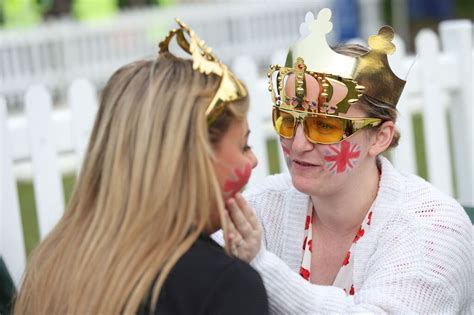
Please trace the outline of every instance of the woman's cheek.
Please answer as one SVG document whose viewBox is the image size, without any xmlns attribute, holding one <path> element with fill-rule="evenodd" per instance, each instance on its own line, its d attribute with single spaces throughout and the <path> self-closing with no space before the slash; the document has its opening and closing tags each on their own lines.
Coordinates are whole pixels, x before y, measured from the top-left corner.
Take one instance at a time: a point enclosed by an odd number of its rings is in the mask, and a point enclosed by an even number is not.
<svg viewBox="0 0 474 315">
<path fill-rule="evenodd" d="M 282 150 L 284 154 L 285 158 L 286 157 L 290 155 L 290 151 L 286 145 L 282 143 L 281 144 Z"/>
<path fill-rule="evenodd" d="M 232 197 L 244 187 L 247 183 L 249 179 L 251 174 L 252 166 L 250 163 L 246 163 L 245 165 L 240 168 L 235 168 L 230 171 L 229 176 L 225 182 L 223 190 L 225 199 Z"/>
<path fill-rule="evenodd" d="M 360 147 L 357 143 L 352 143 L 346 140 L 341 142 L 333 145 L 328 145 L 324 152 L 324 159 L 326 162 L 325 166 L 328 171 L 334 174 L 351 171 L 354 166 L 357 162 L 359 158 L 361 152 Z"/>
</svg>

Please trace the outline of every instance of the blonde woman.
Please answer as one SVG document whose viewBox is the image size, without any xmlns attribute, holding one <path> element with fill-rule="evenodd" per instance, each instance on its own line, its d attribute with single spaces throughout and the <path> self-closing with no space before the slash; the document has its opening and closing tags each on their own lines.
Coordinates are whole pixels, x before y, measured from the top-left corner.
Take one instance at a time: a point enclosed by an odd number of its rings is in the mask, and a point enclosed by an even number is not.
<svg viewBox="0 0 474 315">
<path fill-rule="evenodd" d="M 225 200 L 229 206 L 243 203 L 238 192 L 246 182 L 257 162 L 247 142 L 249 132 L 246 117 L 249 104 L 246 89 L 227 67 L 216 59 L 202 41 L 185 25 L 179 22 L 179 28 L 171 31 L 161 44 L 159 58 L 154 61 L 140 61 L 124 66 L 113 75 L 105 87 L 86 157 L 67 210 L 55 228 L 35 250 L 30 259 L 15 306 L 15 314 L 150 314 L 267 314 L 266 294 L 260 277 L 249 265 L 229 255 L 209 237 L 210 233 L 226 227 Z M 174 38 L 182 49 L 192 55 L 192 59 L 182 59 L 169 52 L 169 44 Z"/>
</svg>

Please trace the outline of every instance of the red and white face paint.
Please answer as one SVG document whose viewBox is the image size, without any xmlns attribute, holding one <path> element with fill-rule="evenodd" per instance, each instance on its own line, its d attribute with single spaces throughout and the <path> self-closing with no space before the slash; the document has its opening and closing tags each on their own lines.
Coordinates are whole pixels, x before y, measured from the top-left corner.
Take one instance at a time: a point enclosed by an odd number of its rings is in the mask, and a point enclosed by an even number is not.
<svg viewBox="0 0 474 315">
<path fill-rule="evenodd" d="M 345 172 L 349 172 L 354 166 L 357 162 L 360 155 L 360 147 L 357 143 L 352 143 L 346 140 L 339 143 L 331 145 L 328 145 L 324 153 L 324 159 L 326 162 L 325 166 L 328 171 L 334 174 Z"/>
</svg>

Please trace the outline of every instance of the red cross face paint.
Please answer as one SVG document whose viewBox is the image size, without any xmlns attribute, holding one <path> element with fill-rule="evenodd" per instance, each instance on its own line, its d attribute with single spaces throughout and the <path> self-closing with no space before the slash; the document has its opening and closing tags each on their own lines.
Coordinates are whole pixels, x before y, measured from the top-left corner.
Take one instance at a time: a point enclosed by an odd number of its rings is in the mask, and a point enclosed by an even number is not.
<svg viewBox="0 0 474 315">
<path fill-rule="evenodd" d="M 255 156 L 247 143 L 249 131 L 247 121 L 241 121 L 233 120 L 230 124 L 228 130 L 221 138 L 215 149 L 215 167 L 220 186 L 225 199 L 232 197 L 246 185 L 250 177 L 252 169 L 256 166 L 257 161 Z"/>
<path fill-rule="evenodd" d="M 344 141 L 333 145 L 329 145 L 324 154 L 324 159 L 327 163 L 326 164 L 326 168 L 329 172 L 333 173 L 340 173 L 351 170 L 357 162 L 360 155 L 360 146 L 357 144 L 353 144 L 348 141 Z"/>
<path fill-rule="evenodd" d="M 224 184 L 224 194 L 226 199 L 233 196 L 243 188 L 247 183 L 249 179 L 251 174 L 252 166 L 248 163 L 243 167 L 234 169 L 227 180 Z"/>
</svg>

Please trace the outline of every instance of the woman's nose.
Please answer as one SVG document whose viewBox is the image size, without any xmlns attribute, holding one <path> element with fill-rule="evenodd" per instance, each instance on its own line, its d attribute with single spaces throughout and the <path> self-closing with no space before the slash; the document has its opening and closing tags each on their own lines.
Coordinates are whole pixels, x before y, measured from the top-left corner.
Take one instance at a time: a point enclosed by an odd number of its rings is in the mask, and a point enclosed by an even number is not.
<svg viewBox="0 0 474 315">
<path fill-rule="evenodd" d="M 314 144 L 308 141 L 308 140 L 305 135 L 303 126 L 301 123 L 297 125 L 295 133 L 292 144 L 292 149 L 293 151 L 302 152 L 309 151 L 313 149 L 314 148 Z"/>
<path fill-rule="evenodd" d="M 249 150 L 248 158 L 251 164 L 252 168 L 255 168 L 257 165 L 258 164 L 258 160 L 256 156 L 255 155 L 252 150 Z"/>
</svg>

